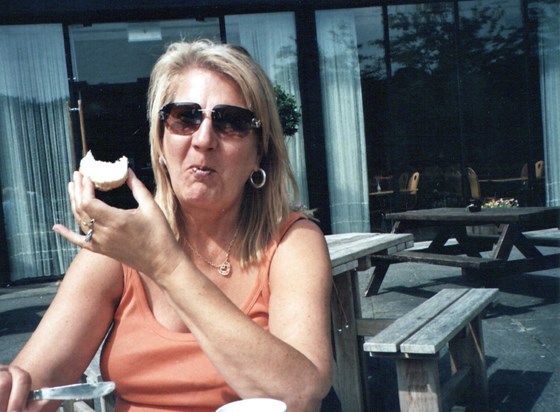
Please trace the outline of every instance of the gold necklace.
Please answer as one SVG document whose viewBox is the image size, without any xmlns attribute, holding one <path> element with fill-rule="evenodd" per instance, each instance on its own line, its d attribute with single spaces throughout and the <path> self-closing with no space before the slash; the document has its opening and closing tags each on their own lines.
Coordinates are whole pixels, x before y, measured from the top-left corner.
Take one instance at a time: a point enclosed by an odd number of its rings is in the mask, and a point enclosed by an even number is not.
<svg viewBox="0 0 560 412">
<path fill-rule="evenodd" d="M 187 239 L 185 239 L 187 245 L 192 252 L 199 258 L 209 265 L 217 269 L 218 273 L 222 276 L 226 277 L 230 274 L 231 270 L 231 264 L 229 260 L 230 251 L 237 236 L 239 230 L 239 226 L 236 230 L 234 235 L 229 244 L 226 252 L 226 256 L 224 261 L 220 265 L 215 264 L 200 254 L 197 249 L 193 247 Z"/>
</svg>

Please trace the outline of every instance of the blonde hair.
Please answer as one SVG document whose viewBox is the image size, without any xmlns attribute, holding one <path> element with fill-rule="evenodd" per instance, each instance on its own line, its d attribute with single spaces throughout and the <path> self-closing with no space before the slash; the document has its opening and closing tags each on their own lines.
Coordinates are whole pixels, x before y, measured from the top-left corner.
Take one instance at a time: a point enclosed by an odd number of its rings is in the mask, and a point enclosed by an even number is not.
<svg viewBox="0 0 560 412">
<path fill-rule="evenodd" d="M 245 185 L 239 219 L 239 241 L 232 251 L 242 265 L 259 262 L 267 245 L 276 234 L 280 223 L 285 220 L 290 212 L 290 194 L 298 195 L 297 185 L 291 171 L 273 88 L 270 81 L 263 70 L 242 47 L 225 44 L 215 44 L 207 39 L 191 42 L 179 42 L 171 44 L 155 65 L 151 75 L 148 97 L 148 116 L 150 123 L 151 158 L 156 186 L 155 199 L 163 211 L 178 240 L 182 243 L 184 236 L 184 223 L 179 203 L 172 189 L 168 173 L 161 159 L 162 153 L 163 125 L 159 117 L 159 111 L 167 102 L 172 102 L 182 74 L 189 68 L 196 68 L 214 71 L 226 76 L 237 84 L 248 107 L 261 120 L 262 128 L 257 132 L 258 146 L 261 163 L 260 167 L 265 171 L 267 179 L 263 188 L 255 189 L 248 181 Z"/>
</svg>

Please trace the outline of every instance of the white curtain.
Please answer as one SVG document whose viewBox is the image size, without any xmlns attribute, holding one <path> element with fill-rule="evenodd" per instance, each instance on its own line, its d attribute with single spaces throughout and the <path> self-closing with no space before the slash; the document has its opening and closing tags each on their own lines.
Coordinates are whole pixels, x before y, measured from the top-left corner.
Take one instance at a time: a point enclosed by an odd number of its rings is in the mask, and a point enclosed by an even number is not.
<svg viewBox="0 0 560 412">
<path fill-rule="evenodd" d="M 62 275 L 76 251 L 75 247 L 51 231 L 53 223 L 62 223 L 73 228 L 73 221 L 66 190 L 72 171 L 71 147 L 68 135 L 66 104 L 69 96 L 63 34 L 61 25 L 33 25 L 29 26 L 0 26 L 0 183 L 11 280 Z"/>
<path fill-rule="evenodd" d="M 254 14 L 226 16 L 226 34 L 228 43 L 238 44 L 245 48 L 263 68 L 273 83 L 281 86 L 285 92 L 294 96 L 298 107 L 301 107 L 297 62 L 297 53 L 294 14 L 290 12 L 282 13 Z M 293 136 L 287 138 L 286 143 L 292 169 L 299 187 L 301 202 L 308 207 L 308 196 L 304 144 L 304 138 L 300 123 L 299 131 Z"/>
<path fill-rule="evenodd" d="M 350 10 L 331 10 L 316 12 L 317 35 L 319 48 L 322 96 L 331 217 L 333 233 L 356 232 L 370 232 L 366 152 L 360 74 L 354 12 Z"/>
<path fill-rule="evenodd" d="M 540 2 L 536 4 L 539 9 L 539 47 L 540 69 L 541 97 L 545 155 L 546 205 L 551 206 L 560 206 L 560 7 L 557 1 L 550 2 Z"/>
</svg>

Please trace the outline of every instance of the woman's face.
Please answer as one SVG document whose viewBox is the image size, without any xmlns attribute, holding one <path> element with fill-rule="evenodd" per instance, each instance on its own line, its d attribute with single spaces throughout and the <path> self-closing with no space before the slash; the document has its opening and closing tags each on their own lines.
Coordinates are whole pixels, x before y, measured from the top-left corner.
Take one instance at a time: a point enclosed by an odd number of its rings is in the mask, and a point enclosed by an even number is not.
<svg viewBox="0 0 560 412">
<path fill-rule="evenodd" d="M 183 102 L 198 103 L 204 111 L 202 122 L 197 130 L 186 136 L 175 134 L 165 126 L 163 141 L 163 153 L 174 192 L 186 213 L 196 209 L 223 213 L 228 210 L 233 210 L 241 204 L 243 189 L 252 172 L 259 168 L 256 129 L 251 129 L 245 136 L 229 135 L 214 128 L 210 110 L 217 105 L 223 104 L 247 108 L 237 85 L 230 79 L 216 72 L 202 69 L 189 69 L 183 73 L 174 99 L 174 103 Z"/>
</svg>

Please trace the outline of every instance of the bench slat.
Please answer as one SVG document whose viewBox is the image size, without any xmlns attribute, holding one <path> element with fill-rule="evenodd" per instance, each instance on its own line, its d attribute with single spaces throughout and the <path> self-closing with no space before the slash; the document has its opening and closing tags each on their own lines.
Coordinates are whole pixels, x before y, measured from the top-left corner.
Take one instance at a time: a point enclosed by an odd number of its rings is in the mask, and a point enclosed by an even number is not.
<svg viewBox="0 0 560 412">
<path fill-rule="evenodd" d="M 500 267 L 503 263 L 503 261 L 490 258 L 475 257 L 459 255 L 448 255 L 433 253 L 429 253 L 422 250 L 406 250 L 390 255 L 376 255 L 372 257 L 372 260 L 380 260 L 392 262 L 406 262 L 423 263 L 440 265 L 458 267 L 470 269 L 488 269 Z"/>
<path fill-rule="evenodd" d="M 523 233 L 525 237 L 531 240 L 533 244 L 540 246 L 545 246 L 560 247 L 560 230 L 557 228 L 551 228 L 549 229 L 540 230 L 536 231 L 526 232 Z"/>
<path fill-rule="evenodd" d="M 364 345 L 364 350 L 370 352 L 386 352 L 395 353 L 399 351 L 399 345 L 441 312 L 457 299 L 467 293 L 468 289 L 444 289 L 418 306 L 418 307 L 404 315 L 378 334 L 372 337 L 366 337 Z"/>
<path fill-rule="evenodd" d="M 428 323 L 420 330 L 400 345 L 400 349 L 402 353 L 420 354 L 436 354 L 448 341 L 452 337 L 469 323 L 473 319 L 480 314 L 481 311 L 496 299 L 498 293 L 498 289 L 471 289 L 458 300 L 448 307 L 438 316 Z"/>
</svg>

